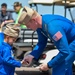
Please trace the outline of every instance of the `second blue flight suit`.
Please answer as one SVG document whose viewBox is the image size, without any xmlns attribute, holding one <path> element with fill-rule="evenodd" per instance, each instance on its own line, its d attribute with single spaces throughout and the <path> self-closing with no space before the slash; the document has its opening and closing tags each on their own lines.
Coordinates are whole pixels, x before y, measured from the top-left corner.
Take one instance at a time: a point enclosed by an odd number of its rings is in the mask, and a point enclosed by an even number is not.
<svg viewBox="0 0 75 75">
<path fill-rule="evenodd" d="M 72 64 L 75 58 L 75 24 L 73 23 L 69 20 L 64 17 L 57 15 L 42 15 L 42 28 L 38 28 L 37 30 L 38 38 L 38 42 L 34 49 L 30 54 L 34 56 L 35 59 L 38 59 L 42 53 L 45 47 L 46 47 L 47 41 L 48 38 L 52 39 L 54 42 L 54 44 L 59 51 L 59 52 L 54 59 L 50 60 L 47 64 L 51 67 L 52 67 L 52 75 L 72 75 Z"/>
</svg>

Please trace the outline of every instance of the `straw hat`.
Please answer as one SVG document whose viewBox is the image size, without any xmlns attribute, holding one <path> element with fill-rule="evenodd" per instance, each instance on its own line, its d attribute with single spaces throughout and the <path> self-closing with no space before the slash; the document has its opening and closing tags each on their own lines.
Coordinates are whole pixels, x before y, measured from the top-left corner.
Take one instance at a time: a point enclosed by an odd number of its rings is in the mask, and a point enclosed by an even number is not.
<svg viewBox="0 0 75 75">
<path fill-rule="evenodd" d="M 17 38 L 19 35 L 19 29 L 18 25 L 13 24 L 13 25 L 10 23 L 6 25 L 6 29 L 2 32 L 5 34 L 12 37 Z"/>
<path fill-rule="evenodd" d="M 20 16 L 19 17 L 18 23 L 20 24 L 24 24 L 24 25 L 28 23 L 29 21 L 33 16 L 38 14 L 36 11 L 30 8 L 25 6 L 22 11 Z"/>
</svg>

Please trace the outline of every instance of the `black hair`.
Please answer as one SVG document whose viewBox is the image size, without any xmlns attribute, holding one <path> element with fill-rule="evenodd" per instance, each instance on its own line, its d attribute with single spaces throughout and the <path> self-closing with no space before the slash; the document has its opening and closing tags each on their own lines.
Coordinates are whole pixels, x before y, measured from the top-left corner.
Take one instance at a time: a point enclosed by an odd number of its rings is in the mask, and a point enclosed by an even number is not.
<svg viewBox="0 0 75 75">
<path fill-rule="evenodd" d="M 7 4 L 6 3 L 2 3 L 1 6 L 3 6 L 7 7 Z"/>
</svg>

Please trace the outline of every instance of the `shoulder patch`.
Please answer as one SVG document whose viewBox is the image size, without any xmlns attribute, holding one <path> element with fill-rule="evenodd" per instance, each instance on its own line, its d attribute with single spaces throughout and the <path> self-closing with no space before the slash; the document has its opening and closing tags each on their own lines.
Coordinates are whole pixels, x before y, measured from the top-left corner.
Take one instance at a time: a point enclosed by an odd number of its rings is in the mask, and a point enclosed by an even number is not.
<svg viewBox="0 0 75 75">
<path fill-rule="evenodd" d="M 55 36 L 51 37 L 56 41 L 57 41 L 62 38 L 63 35 L 62 34 L 59 30 L 56 34 L 53 35 Z"/>
</svg>

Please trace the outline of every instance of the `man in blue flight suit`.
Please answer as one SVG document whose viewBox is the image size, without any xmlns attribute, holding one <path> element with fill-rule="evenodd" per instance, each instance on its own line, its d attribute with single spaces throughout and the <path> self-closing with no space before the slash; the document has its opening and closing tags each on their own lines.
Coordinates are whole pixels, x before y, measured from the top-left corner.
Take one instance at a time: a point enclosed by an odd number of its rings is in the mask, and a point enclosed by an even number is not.
<svg viewBox="0 0 75 75">
<path fill-rule="evenodd" d="M 52 15 L 48 14 L 40 16 L 36 11 L 30 8 L 25 6 L 19 18 L 19 22 L 20 24 L 24 24 L 28 27 L 26 28 L 30 28 L 37 31 L 38 37 L 38 42 L 34 49 L 33 49 L 31 53 L 24 58 L 24 63 L 26 64 L 30 63 L 29 64 L 31 63 L 33 58 L 36 60 L 38 59 L 44 50 L 45 46 L 46 48 L 47 40 L 48 38 L 52 39 L 54 42 L 54 44 L 59 51 L 59 52 L 54 59 L 50 60 L 47 64 L 43 64 L 39 65 L 39 69 L 43 71 L 45 71 L 49 69 L 50 68 L 52 68 L 52 75 L 72 75 L 72 64 L 75 58 L 75 24 L 73 23 L 69 20 L 61 16 L 57 15 Z"/>
</svg>

